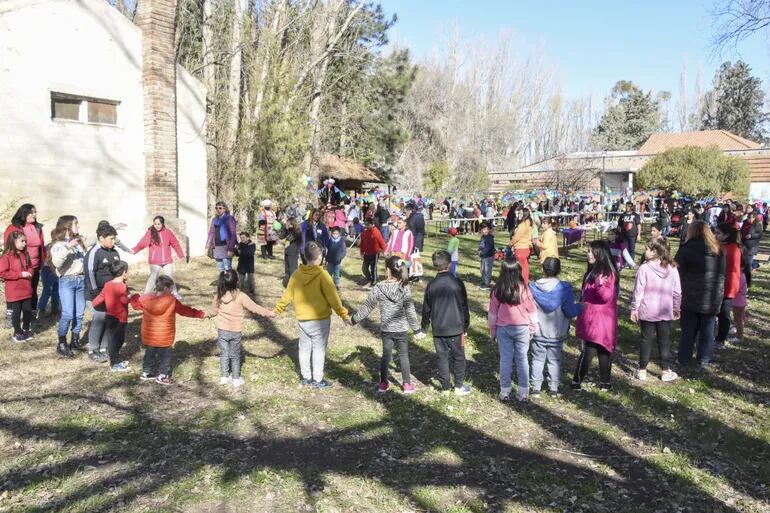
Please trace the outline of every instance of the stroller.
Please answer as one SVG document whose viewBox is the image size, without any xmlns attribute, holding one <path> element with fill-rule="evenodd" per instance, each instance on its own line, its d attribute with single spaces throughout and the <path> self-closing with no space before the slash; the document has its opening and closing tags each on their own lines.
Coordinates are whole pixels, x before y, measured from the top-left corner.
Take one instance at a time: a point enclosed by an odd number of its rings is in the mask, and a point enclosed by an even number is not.
<svg viewBox="0 0 770 513">
<path fill-rule="evenodd" d="M 683 225 L 683 221 L 684 215 L 680 212 L 674 212 L 671 217 L 671 225 L 669 233 L 669 237 L 679 236 Z"/>
</svg>

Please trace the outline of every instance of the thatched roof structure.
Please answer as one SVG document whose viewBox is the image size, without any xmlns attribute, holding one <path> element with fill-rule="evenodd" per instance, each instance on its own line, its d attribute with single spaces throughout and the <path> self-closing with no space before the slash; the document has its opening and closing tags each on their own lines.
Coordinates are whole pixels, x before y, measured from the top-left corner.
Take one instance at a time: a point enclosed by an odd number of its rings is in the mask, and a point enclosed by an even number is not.
<svg viewBox="0 0 770 513">
<path fill-rule="evenodd" d="M 343 182 L 347 184 L 370 182 L 383 183 L 381 179 L 373 172 L 360 163 L 332 154 L 322 154 L 319 158 L 318 167 L 319 177 L 324 178 L 330 177 L 335 179 L 338 183 Z"/>
</svg>

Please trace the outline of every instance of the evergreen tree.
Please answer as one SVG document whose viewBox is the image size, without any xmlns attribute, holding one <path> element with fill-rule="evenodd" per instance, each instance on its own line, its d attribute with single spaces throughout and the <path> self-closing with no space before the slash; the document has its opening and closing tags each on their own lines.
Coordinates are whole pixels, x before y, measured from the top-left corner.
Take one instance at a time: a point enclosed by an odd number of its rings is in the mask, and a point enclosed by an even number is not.
<svg viewBox="0 0 770 513">
<path fill-rule="evenodd" d="M 702 121 L 702 129 L 722 129 L 757 142 L 764 142 L 767 136 L 766 123 L 770 117 L 763 110 L 765 96 L 760 79 L 751 75 L 751 69 L 748 64 L 740 60 L 733 65 L 730 61 L 722 64 L 715 76 L 712 90 L 706 93 Z"/>
<path fill-rule="evenodd" d="M 645 93 L 637 86 L 633 82 L 622 80 L 616 83 L 608 100 L 608 107 L 594 131 L 593 138 L 593 146 L 603 150 L 627 150 L 638 149 L 648 138 L 652 133 L 661 130 L 663 122 L 660 113 L 660 101 L 664 96 L 653 97 L 650 92 Z"/>
</svg>

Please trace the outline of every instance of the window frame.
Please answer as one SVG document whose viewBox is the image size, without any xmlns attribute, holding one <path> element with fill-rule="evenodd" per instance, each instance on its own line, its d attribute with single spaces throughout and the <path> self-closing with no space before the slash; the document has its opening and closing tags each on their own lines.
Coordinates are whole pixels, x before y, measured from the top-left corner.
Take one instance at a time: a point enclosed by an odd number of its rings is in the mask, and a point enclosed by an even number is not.
<svg viewBox="0 0 770 513">
<path fill-rule="evenodd" d="M 54 91 L 50 91 L 50 103 L 51 109 L 50 114 L 52 122 L 69 123 L 73 123 L 96 126 L 111 127 L 119 127 L 121 118 L 120 113 L 120 106 L 121 102 L 117 100 L 65 93 Z M 91 102 L 115 106 L 115 123 L 91 122 L 88 117 L 88 107 Z M 80 101 L 78 119 L 60 118 L 55 117 L 55 104 L 57 100 L 70 101 Z"/>
</svg>

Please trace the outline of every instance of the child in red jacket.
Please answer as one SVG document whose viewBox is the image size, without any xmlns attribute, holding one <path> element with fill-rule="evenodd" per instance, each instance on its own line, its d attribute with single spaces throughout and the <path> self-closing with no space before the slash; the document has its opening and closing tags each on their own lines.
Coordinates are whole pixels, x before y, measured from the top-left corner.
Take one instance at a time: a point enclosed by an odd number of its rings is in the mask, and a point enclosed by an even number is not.
<svg viewBox="0 0 770 513">
<path fill-rule="evenodd" d="M 26 248 L 26 237 L 24 233 L 19 231 L 13 231 L 7 237 L 3 254 L 0 258 L 0 276 L 5 282 L 5 296 L 7 307 L 11 312 L 11 317 L 14 333 L 11 339 L 15 342 L 26 342 L 32 340 L 33 336 L 30 331 L 30 325 L 33 307 L 33 289 L 32 284 L 33 270 L 31 266 L 31 260 Z"/>
<path fill-rule="evenodd" d="M 364 230 L 361 236 L 360 245 L 360 251 L 363 258 L 362 272 L 366 281 L 364 285 L 367 288 L 374 287 L 378 280 L 377 270 L 379 254 L 386 250 L 387 245 L 379 229 L 375 227 L 372 218 L 365 218 Z"/>
<path fill-rule="evenodd" d="M 98 306 L 104 303 L 106 308 L 105 329 L 107 339 L 109 360 L 111 372 L 125 372 L 129 370 L 128 362 L 119 360 L 119 352 L 124 343 L 128 314 L 128 291 L 126 283 L 128 267 L 126 262 L 118 260 L 110 263 L 109 270 L 114 279 L 106 283 L 102 290 L 93 301 L 93 306 Z"/>
</svg>

